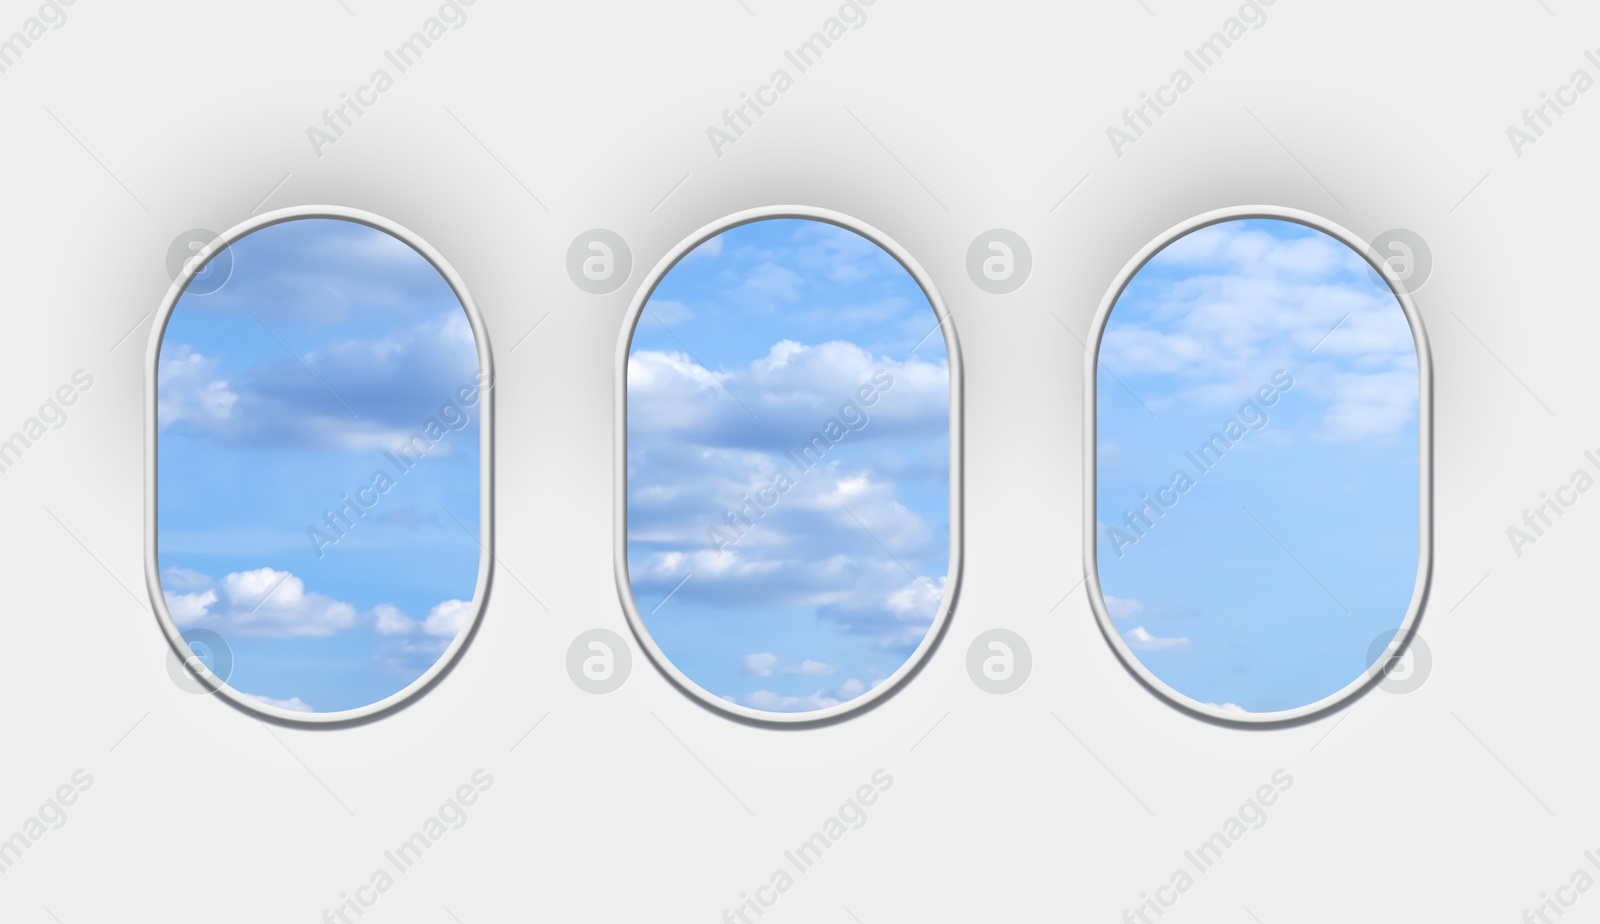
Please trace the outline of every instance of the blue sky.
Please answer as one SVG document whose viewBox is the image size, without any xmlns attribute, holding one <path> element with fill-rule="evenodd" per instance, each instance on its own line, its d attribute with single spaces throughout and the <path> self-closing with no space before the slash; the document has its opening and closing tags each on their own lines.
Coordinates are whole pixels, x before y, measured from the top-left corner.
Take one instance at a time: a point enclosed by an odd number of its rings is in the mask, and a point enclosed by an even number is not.
<svg viewBox="0 0 1600 924">
<path fill-rule="evenodd" d="M 653 293 L 634 335 L 628 367 L 628 564 L 633 596 L 650 635 L 670 660 L 694 682 L 716 696 L 765 712 L 810 712 L 861 696 L 899 668 L 926 634 L 940 606 L 949 565 L 949 367 L 937 316 L 911 275 L 881 248 L 849 230 L 806 219 L 773 219 L 740 226 L 702 243 L 667 274 Z M 817 433 L 808 464 L 790 458 Z M 759 515 L 743 498 L 771 502 Z M 725 513 L 739 506 L 750 526 Z"/>
<path fill-rule="evenodd" d="M 336 712 L 368 705 L 405 688 L 437 660 L 469 615 L 479 568 L 479 404 L 475 391 L 479 374 L 475 342 L 465 312 L 445 279 L 411 247 L 383 232 L 351 221 L 305 218 L 260 228 L 231 245 L 234 271 L 219 291 L 181 296 L 162 339 L 158 383 L 158 561 L 169 610 L 181 629 L 205 628 L 220 634 L 234 653 L 231 687 L 293 711 Z M 363 512 L 326 522 L 325 512 L 345 507 L 347 497 Z"/>
<path fill-rule="evenodd" d="M 1141 662 L 1163 681 L 1191 699 L 1232 710 L 1274 712 L 1313 703 L 1341 689 L 1365 670 L 1373 639 L 1394 634 L 1410 605 L 1418 567 L 1418 360 L 1403 310 L 1355 251 L 1319 231 L 1286 221 L 1252 219 L 1212 225 L 1170 243 L 1136 275 L 1113 309 L 1102 340 L 1097 378 L 1097 555 L 1100 581 L 1116 628 Z M 1197 451 L 1218 431 L 1224 436 L 1203 459 Z"/>
</svg>

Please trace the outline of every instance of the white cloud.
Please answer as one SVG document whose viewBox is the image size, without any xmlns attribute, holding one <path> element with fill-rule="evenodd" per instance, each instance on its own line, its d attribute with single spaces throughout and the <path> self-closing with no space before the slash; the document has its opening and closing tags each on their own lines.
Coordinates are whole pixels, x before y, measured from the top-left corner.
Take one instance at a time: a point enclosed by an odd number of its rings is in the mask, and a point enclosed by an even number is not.
<svg viewBox="0 0 1600 924">
<path fill-rule="evenodd" d="M 275 446 L 310 446 L 345 450 L 380 452 L 401 446 L 435 420 L 445 434 L 465 428 L 477 417 L 476 397 L 470 407 L 456 401 L 458 389 L 474 386 L 478 369 L 475 341 L 464 311 L 447 310 L 429 321 L 397 329 L 381 337 L 326 342 L 297 359 L 282 354 L 249 366 L 234 381 L 216 376 L 216 361 L 194 352 L 187 344 L 164 343 L 158 397 L 160 427 L 177 424 L 225 442 Z M 428 450 L 430 454 L 450 452 L 453 440 L 445 438 Z"/>
<path fill-rule="evenodd" d="M 472 603 L 456 599 L 451 599 L 434 606 L 423 621 L 422 626 L 424 632 L 431 636 L 442 638 L 454 638 L 465 624 L 472 611 Z"/>
<path fill-rule="evenodd" d="M 196 352 L 188 345 L 177 344 L 162 353 L 158 378 L 158 424 L 161 429 L 182 421 L 191 421 L 205 426 L 229 420 L 239 397 L 227 380 L 216 377 L 217 360 Z"/>
<path fill-rule="evenodd" d="M 802 226 L 796 235 L 793 256 L 795 264 L 810 273 L 815 273 L 835 283 L 858 284 L 886 270 L 896 273 L 902 272 L 890 256 L 877 245 L 866 238 L 846 228 L 822 223 L 811 223 Z"/>
<path fill-rule="evenodd" d="M 1313 436 L 1328 441 L 1375 439 L 1398 433 L 1415 418 L 1418 387 L 1416 350 L 1405 314 L 1387 289 L 1370 280 L 1366 260 L 1343 244 L 1322 234 L 1285 240 L 1231 221 L 1201 229 L 1173 242 L 1149 263 L 1136 300 L 1119 307 L 1107 329 L 1100 355 L 1107 368 L 1124 378 L 1140 375 L 1172 376 L 1174 394 L 1145 393 L 1141 398 L 1158 410 L 1179 401 L 1222 410 L 1245 402 L 1278 369 L 1287 370 L 1297 380 L 1290 401 L 1313 400 L 1327 407 Z"/>
<path fill-rule="evenodd" d="M 184 593 L 165 592 L 168 610 L 179 627 L 198 625 L 242 636 L 273 637 L 327 637 L 366 623 L 380 636 L 406 636 L 418 633 L 447 642 L 458 633 L 473 609 L 470 602 L 451 599 L 434 606 L 422 620 L 413 620 L 392 604 L 380 603 L 364 614 L 351 604 L 307 590 L 303 579 L 287 571 L 264 567 L 227 574 L 219 580 L 191 570 L 170 568 L 164 572 L 163 584 L 193 588 Z"/>
<path fill-rule="evenodd" d="M 754 676 L 769 677 L 775 674 L 794 676 L 826 676 L 834 673 L 836 668 L 824 662 L 808 659 L 804 659 L 797 663 L 785 663 L 776 654 L 769 652 L 748 654 L 744 659 L 744 671 Z"/>
<path fill-rule="evenodd" d="M 868 683 L 859 678 L 851 677 L 832 689 L 819 689 L 807 694 L 797 695 L 782 694 L 768 690 L 758 690 L 744 697 L 741 703 L 752 708 L 770 712 L 803 712 L 824 709 L 855 698 L 873 687 L 877 683 Z"/>
<path fill-rule="evenodd" d="M 636 592 L 661 598 L 689 573 L 694 577 L 673 596 L 673 603 L 811 608 L 851 633 L 871 636 L 879 649 L 908 650 L 920 643 L 941 604 L 946 577 L 936 572 L 912 581 L 904 563 L 941 565 L 949 559 L 944 523 L 921 516 L 900 500 L 903 479 L 935 485 L 946 476 L 944 448 L 948 424 L 948 372 L 944 364 L 876 358 L 855 344 L 834 341 L 814 346 L 783 340 L 747 366 L 714 375 L 685 354 L 639 350 L 629 360 L 629 574 Z M 774 506 L 750 515 L 752 525 L 729 525 L 726 512 L 755 496 L 778 497 Z M 814 465 L 802 472 L 784 449 L 812 445 Z M 792 479 L 780 496 L 770 490 L 779 471 Z M 712 527 L 738 540 L 718 547 Z M 858 390 L 877 378 L 863 401 Z M 829 447 L 817 454 L 812 435 Z M 730 397 L 724 382 L 750 409 Z"/>
<path fill-rule="evenodd" d="M 417 624 L 396 607 L 390 604 L 379 604 L 373 608 L 375 619 L 375 630 L 381 635 L 398 635 L 409 634 L 417 629 Z"/>
<path fill-rule="evenodd" d="M 663 324 L 671 326 L 694 318 L 694 312 L 682 302 L 677 300 L 653 298 L 648 303 L 646 310 Z"/>
<path fill-rule="evenodd" d="M 212 590 L 180 594 L 166 594 L 167 608 L 173 620 L 180 628 L 191 625 L 206 616 L 211 605 L 218 601 L 217 594 Z"/>
<path fill-rule="evenodd" d="M 702 242 L 693 249 L 685 258 L 716 257 L 722 253 L 726 241 L 721 233 Z"/>
<path fill-rule="evenodd" d="M 186 590 L 202 590 L 212 586 L 212 579 L 208 576 L 196 571 L 175 567 L 169 567 L 163 571 L 162 584 L 164 589 Z"/>
<path fill-rule="evenodd" d="M 783 695 L 765 690 L 758 690 L 748 695 L 743 704 L 759 710 L 771 712 L 803 712 L 816 711 L 837 705 L 842 701 L 820 690 L 803 696 Z"/>
<path fill-rule="evenodd" d="M 1368 439 L 1395 433 L 1416 416 L 1416 373 L 1411 371 L 1340 375 L 1336 378 L 1333 390 L 1334 397 L 1323 419 L 1322 438 L 1333 442 Z"/>
<path fill-rule="evenodd" d="M 1141 626 L 1137 626 L 1125 633 L 1123 637 L 1131 649 L 1144 651 L 1187 650 L 1191 641 L 1186 637 L 1167 638 L 1154 636 Z"/>
<path fill-rule="evenodd" d="M 357 619 L 354 606 L 306 590 L 303 580 L 289 572 L 265 567 L 250 571 L 229 573 L 218 584 L 228 608 L 221 618 L 240 634 L 281 636 L 327 636 L 352 626 Z"/>
<path fill-rule="evenodd" d="M 294 712 L 311 713 L 317 710 L 297 697 L 292 697 L 288 699 L 276 699 L 256 694 L 242 693 L 243 696 L 262 704 Z"/>
<path fill-rule="evenodd" d="M 1107 610 L 1113 619 L 1122 619 L 1134 616 L 1144 611 L 1144 604 L 1137 600 L 1120 598 L 1105 594 L 1104 599 Z"/>
<path fill-rule="evenodd" d="M 831 418 L 849 431 L 848 439 L 878 440 L 900 436 L 943 434 L 949 423 L 949 375 L 946 363 L 876 357 L 853 343 L 835 340 L 811 346 L 786 339 L 773 345 L 766 355 L 738 369 L 707 370 L 686 353 L 640 350 L 631 353 L 627 365 L 630 431 L 636 438 L 657 434 L 724 447 L 770 448 L 774 444 L 799 446 Z M 873 395 L 864 402 L 858 399 L 857 389 L 871 384 Z"/>
<path fill-rule="evenodd" d="M 777 263 L 767 262 L 752 268 L 735 295 L 754 299 L 759 302 L 776 301 L 793 302 L 799 298 L 805 280 L 792 269 Z"/>
</svg>

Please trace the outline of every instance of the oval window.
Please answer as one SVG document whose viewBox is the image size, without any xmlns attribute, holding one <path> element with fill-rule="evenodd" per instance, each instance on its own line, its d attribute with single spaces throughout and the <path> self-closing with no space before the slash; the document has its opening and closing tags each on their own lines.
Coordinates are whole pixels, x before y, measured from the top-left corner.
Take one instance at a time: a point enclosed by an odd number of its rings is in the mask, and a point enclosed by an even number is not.
<svg viewBox="0 0 1600 924">
<path fill-rule="evenodd" d="M 489 359 L 481 324 L 458 278 L 430 248 L 377 217 L 342 209 L 280 211 L 237 229 L 196 252 L 165 304 L 154 335 L 150 403 L 154 496 L 149 539 L 152 594 L 170 641 L 187 660 L 203 650 L 207 685 L 243 707 L 281 719 L 308 722 L 346 721 L 382 712 L 423 687 L 446 668 L 474 626 L 487 579 Z"/>
<path fill-rule="evenodd" d="M 818 721 L 862 706 L 895 688 L 935 644 L 954 596 L 958 570 L 957 353 L 949 319 L 923 272 L 883 237 L 830 212 L 784 209 L 746 213 L 704 230 L 668 256 L 636 301 L 621 344 L 623 524 L 619 530 L 618 577 L 635 634 L 655 662 L 677 684 L 706 703 L 745 718 L 774 722 Z"/>
<path fill-rule="evenodd" d="M 1419 321 L 1408 299 L 1392 291 L 1351 234 L 1299 212 L 1252 209 L 1209 214 L 1181 226 L 1139 255 L 1123 273 L 1097 318 L 1096 360 L 1089 375 L 1091 474 L 1088 562 L 1092 603 L 1113 647 L 1145 683 L 1191 711 L 1233 722 L 1280 722 L 1319 713 L 1371 684 L 1408 639 L 1423 599 L 1429 569 L 1427 352 Z"/>
</svg>

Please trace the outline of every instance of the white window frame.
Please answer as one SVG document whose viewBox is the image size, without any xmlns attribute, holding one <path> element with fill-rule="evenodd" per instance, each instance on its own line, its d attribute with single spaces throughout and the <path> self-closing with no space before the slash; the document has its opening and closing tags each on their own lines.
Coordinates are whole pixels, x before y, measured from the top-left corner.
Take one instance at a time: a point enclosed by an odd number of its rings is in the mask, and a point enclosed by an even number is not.
<svg viewBox="0 0 1600 924">
<path fill-rule="evenodd" d="M 1335 711 L 1376 686 L 1391 669 L 1410 643 L 1428 599 L 1433 565 L 1432 536 L 1432 367 L 1430 350 L 1421 317 L 1410 297 L 1386 265 L 1374 257 L 1372 246 L 1345 228 L 1314 214 L 1280 206 L 1257 205 L 1225 208 L 1204 213 L 1176 225 L 1147 244 L 1120 271 L 1098 307 L 1086 343 L 1085 383 L 1084 510 L 1083 536 L 1085 580 L 1089 601 L 1105 640 L 1131 675 L 1143 686 L 1179 710 L 1204 720 L 1230 726 L 1273 727 L 1301 724 Z M 1408 609 L 1393 639 L 1376 661 L 1341 689 L 1317 701 L 1294 709 L 1260 713 L 1237 713 L 1193 699 L 1166 684 L 1140 661 L 1115 627 L 1099 583 L 1097 553 L 1097 402 L 1099 348 L 1113 308 L 1131 281 L 1157 253 L 1181 237 L 1211 225 L 1245 219 L 1272 219 L 1296 223 L 1329 235 L 1362 256 L 1385 281 L 1405 315 L 1416 347 L 1418 366 L 1419 537 L 1417 575 Z"/>
<path fill-rule="evenodd" d="M 357 209 L 334 206 L 296 206 L 277 210 L 248 219 L 219 236 L 212 246 L 214 256 L 247 235 L 273 225 L 301 219 L 337 219 L 362 224 L 388 234 L 413 248 L 445 279 L 465 311 L 475 339 L 479 365 L 485 384 L 480 390 L 480 500 L 479 541 L 481 552 L 471 614 L 443 654 L 417 679 L 384 699 L 355 709 L 321 713 L 297 712 L 259 702 L 232 687 L 198 663 L 168 610 L 159 573 L 158 537 L 158 386 L 160 353 L 168 322 L 187 286 L 207 261 L 192 261 L 172 284 L 156 314 L 147 350 L 145 392 L 145 575 L 147 589 L 158 624 L 180 662 L 190 665 L 190 672 L 204 687 L 247 714 L 290 726 L 331 727 L 357 724 L 385 716 L 428 691 L 451 670 L 477 631 L 487 602 L 493 568 L 493 359 L 486 325 L 463 280 L 440 253 L 411 231 L 383 217 Z"/>
<path fill-rule="evenodd" d="M 615 528 L 614 569 L 619 598 L 635 639 L 659 671 L 673 686 L 712 711 L 749 724 L 773 727 L 803 727 L 828 723 L 878 707 L 921 670 L 945 634 L 959 594 L 962 566 L 962 368 L 954 321 L 932 280 L 910 254 L 879 230 L 845 214 L 811 206 L 784 205 L 752 208 L 709 223 L 672 248 L 646 276 L 625 317 L 616 355 L 615 402 Z M 704 241 L 736 227 L 768 219 L 801 219 L 831 224 L 863 236 L 894 258 L 912 277 L 928 300 L 943 333 L 950 373 L 949 426 L 950 441 L 949 574 L 941 604 L 932 624 L 915 650 L 895 672 L 871 690 L 855 698 L 824 709 L 798 713 L 769 712 L 726 701 L 697 684 L 673 664 L 652 639 L 633 597 L 627 562 L 627 366 L 634 333 L 653 291 L 681 259 Z"/>
</svg>

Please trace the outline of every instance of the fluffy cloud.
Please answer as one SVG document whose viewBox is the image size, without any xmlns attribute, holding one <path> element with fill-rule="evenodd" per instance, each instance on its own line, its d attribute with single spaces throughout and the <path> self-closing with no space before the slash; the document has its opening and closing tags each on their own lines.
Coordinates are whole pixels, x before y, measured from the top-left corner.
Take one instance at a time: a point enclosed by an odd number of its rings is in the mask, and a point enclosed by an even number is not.
<svg viewBox="0 0 1600 924">
<path fill-rule="evenodd" d="M 404 635 L 414 632 L 417 627 L 416 622 L 406 617 L 404 613 L 395 606 L 388 604 L 379 604 L 373 609 L 375 620 L 374 629 L 381 635 Z"/>
<path fill-rule="evenodd" d="M 1107 368 L 1125 379 L 1143 376 L 1144 400 L 1158 412 L 1176 401 L 1220 410 L 1244 401 L 1277 369 L 1286 369 L 1296 378 L 1295 395 L 1311 397 L 1326 408 L 1315 437 L 1329 441 L 1372 439 L 1396 434 L 1416 417 L 1417 356 L 1406 316 L 1388 290 L 1372 280 L 1366 260 L 1339 242 L 1319 233 L 1287 239 L 1231 221 L 1201 229 L 1175 241 L 1155 257 L 1136 278 L 1108 323 L 1100 355 Z"/>
<path fill-rule="evenodd" d="M 719 234 L 702 242 L 685 257 L 705 258 L 710 257 L 715 257 L 721 254 L 726 240 L 723 235 Z"/>
<path fill-rule="evenodd" d="M 779 660 L 776 654 L 767 652 L 747 655 L 744 660 L 745 670 L 749 673 L 756 676 L 767 677 L 771 676 Z"/>
<path fill-rule="evenodd" d="M 217 602 L 218 598 L 214 590 L 199 592 L 176 594 L 168 594 L 166 599 L 170 615 L 180 628 L 191 625 L 206 616 L 211 605 Z"/>
<path fill-rule="evenodd" d="M 163 345 L 158 396 L 158 420 L 162 430 L 172 427 L 224 441 L 259 446 L 313 447 L 363 451 L 390 450 L 405 443 L 433 418 L 447 431 L 464 429 L 477 420 L 476 395 L 470 407 L 457 399 L 458 389 L 475 386 L 478 369 L 475 341 L 466 315 L 457 307 L 428 322 L 401 328 L 379 338 L 338 340 L 295 357 L 280 352 L 224 377 L 216 360 L 195 352 L 189 345 L 172 341 Z M 448 439 L 431 451 L 450 451 Z"/>
<path fill-rule="evenodd" d="M 164 349 L 158 369 L 158 424 L 163 429 L 176 423 L 188 421 L 202 427 L 222 425 L 229 420 L 239 397 L 227 379 L 216 377 L 218 361 L 196 352 L 187 345 L 177 344 L 169 351 Z"/>
<path fill-rule="evenodd" d="M 910 651 L 921 641 L 940 606 L 945 580 L 943 573 L 908 575 L 905 562 L 948 561 L 944 524 L 928 522 L 899 498 L 905 481 L 939 484 L 947 475 L 948 372 L 943 364 L 875 358 L 853 343 L 833 342 L 810 346 L 784 340 L 744 368 L 714 374 L 685 354 L 639 351 L 629 361 L 629 497 L 630 579 L 641 600 L 666 594 L 687 574 L 694 576 L 674 594 L 674 601 L 733 607 L 807 607 L 850 634 L 868 635 L 881 650 Z M 837 441 L 805 472 L 778 447 L 806 445 L 809 437 L 827 430 L 831 419 Z M 748 513 L 750 526 L 727 512 L 758 496 L 779 497 L 772 507 Z M 782 472 L 793 481 L 778 496 L 771 488 Z M 867 407 L 856 392 L 863 384 L 873 389 Z M 727 395 L 724 383 L 747 403 L 748 411 Z"/>
<path fill-rule="evenodd" d="M 766 355 L 741 368 L 712 372 L 683 352 L 636 350 L 627 362 L 630 435 L 691 435 L 697 442 L 727 448 L 799 447 L 831 417 L 851 429 L 851 440 L 872 441 L 944 434 L 949 422 L 949 373 L 945 363 L 875 357 L 853 342 L 833 341 L 812 346 L 787 340 L 774 344 Z M 875 387 L 871 406 L 857 398 L 858 388 L 886 382 Z"/>
<path fill-rule="evenodd" d="M 464 626 L 472 611 L 472 603 L 453 598 L 433 607 L 422 622 L 423 632 L 428 635 L 443 638 L 454 638 Z"/>
<path fill-rule="evenodd" d="M 255 694 L 243 693 L 244 696 L 261 704 L 295 712 L 311 713 L 316 711 L 313 707 L 303 701 L 298 697 L 292 697 L 288 699 L 277 699 Z"/>
<path fill-rule="evenodd" d="M 664 645 L 694 645 L 694 632 L 717 631 L 724 643 L 716 653 L 674 654 L 696 682 L 756 709 L 787 711 L 823 708 L 852 698 L 891 673 L 925 637 L 943 602 L 948 566 L 950 372 L 927 300 L 897 261 L 868 239 L 824 222 L 763 221 L 726 232 L 680 265 L 652 298 L 627 358 L 628 572 L 635 600 Z"/>
<path fill-rule="evenodd" d="M 264 568 L 231 573 L 201 589 L 181 594 L 167 594 L 168 609 L 179 627 L 199 625 L 211 628 L 222 627 L 241 635 L 274 636 L 325 636 L 334 634 L 355 624 L 357 611 L 352 606 L 306 590 L 303 580 L 286 571 Z M 179 579 L 191 585 L 197 580 L 194 572 L 182 572 Z"/>
<path fill-rule="evenodd" d="M 410 246 L 385 232 L 354 222 L 325 219 L 313 219 L 282 223 L 257 230 L 231 245 L 236 269 L 224 287 L 202 298 L 180 300 L 181 309 L 218 314 L 241 314 L 253 310 L 270 324 L 289 324 L 301 320 L 337 321 L 357 312 L 385 311 L 402 320 L 419 316 L 458 301 L 441 274 Z M 263 272 L 259 268 L 283 268 L 289 271 Z"/>
<path fill-rule="evenodd" d="M 777 655 L 769 652 L 749 654 L 744 658 L 744 666 L 747 673 L 761 677 L 768 677 L 778 674 L 798 676 L 825 676 L 834 673 L 836 668 L 826 663 L 809 659 L 792 664 L 782 662 Z"/>
<path fill-rule="evenodd" d="M 819 689 L 805 695 L 786 695 L 767 690 L 759 690 L 749 694 L 739 701 L 752 708 L 770 712 L 799 712 L 814 711 L 831 707 L 858 697 L 872 687 L 859 679 L 852 678 L 832 689 Z"/>
<path fill-rule="evenodd" d="M 1154 636 L 1142 626 L 1137 626 L 1127 632 L 1123 636 L 1130 649 L 1145 651 L 1188 650 L 1191 641 L 1186 637 L 1167 638 Z"/>
<path fill-rule="evenodd" d="M 169 613 L 180 628 L 199 626 L 242 636 L 275 637 L 327 637 L 360 625 L 369 625 L 380 636 L 418 635 L 447 642 L 458 633 L 473 609 L 469 602 L 451 599 L 434 606 L 424 618 L 414 621 L 392 604 L 379 604 L 364 614 L 350 604 L 307 590 L 302 579 L 289 572 L 265 567 L 230 573 L 218 580 L 188 569 L 168 568 L 164 573 L 165 596 Z M 173 592 L 178 588 L 187 588 L 186 592 Z"/>
</svg>

